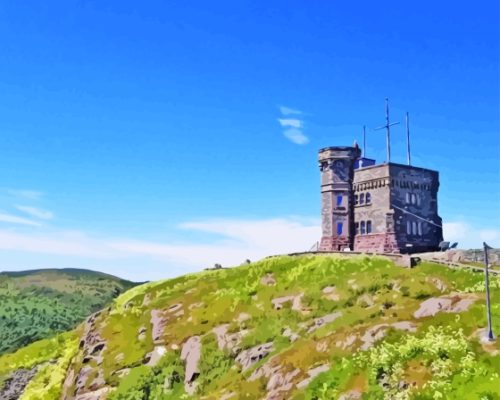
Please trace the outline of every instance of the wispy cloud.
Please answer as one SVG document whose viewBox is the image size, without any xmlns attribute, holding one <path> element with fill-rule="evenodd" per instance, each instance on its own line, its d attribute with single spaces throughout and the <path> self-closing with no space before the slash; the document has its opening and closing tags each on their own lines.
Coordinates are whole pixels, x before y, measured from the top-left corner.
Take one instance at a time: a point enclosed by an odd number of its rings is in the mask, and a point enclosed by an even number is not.
<svg viewBox="0 0 500 400">
<path fill-rule="evenodd" d="M 0 222 L 8 223 L 10 224 L 25 225 L 36 226 L 40 226 L 40 223 L 37 222 L 29 219 L 10 214 L 4 213 L 0 213 Z"/>
<path fill-rule="evenodd" d="M 30 200 L 36 200 L 40 199 L 43 195 L 43 193 L 39 191 L 33 190 L 24 190 L 12 189 L 8 189 L 7 192 L 10 195 L 15 197 L 22 198 Z"/>
<path fill-rule="evenodd" d="M 278 119 L 279 122 L 282 127 L 286 127 L 301 128 L 302 126 L 302 121 L 299 119 Z"/>
<path fill-rule="evenodd" d="M 279 108 L 282 115 L 286 116 L 289 115 L 301 115 L 303 114 L 302 111 L 284 106 L 280 106 Z"/>
<path fill-rule="evenodd" d="M 295 115 L 295 117 L 282 118 L 278 118 L 278 121 L 282 128 L 284 128 L 283 133 L 284 136 L 293 143 L 300 145 L 308 144 L 309 138 L 303 133 L 304 123 L 303 119 L 297 117 L 303 114 L 301 111 L 286 107 L 282 106 L 281 105 L 280 110 L 282 116 Z"/>
<path fill-rule="evenodd" d="M 288 129 L 283 132 L 284 136 L 291 141 L 296 144 L 303 145 L 308 143 L 309 142 L 309 138 L 303 134 L 301 130 L 293 128 L 294 129 Z"/>
<path fill-rule="evenodd" d="M 28 206 L 16 205 L 15 208 L 22 212 L 23 212 L 29 215 L 29 216 L 44 220 L 49 220 L 53 218 L 53 213 L 49 211 L 34 207 L 30 206 Z"/>
<path fill-rule="evenodd" d="M 226 219 L 195 221 L 180 224 L 179 229 L 218 234 L 220 237 L 208 243 L 190 242 L 177 243 L 137 240 L 133 238 L 106 238 L 90 236 L 80 232 L 52 231 L 43 234 L 39 232 L 29 233 L 18 233 L 7 230 L 0 230 L 0 250 L 20 252 L 27 255 L 32 254 L 50 255 L 55 260 L 68 256 L 97 260 L 105 260 L 106 265 L 116 261 L 126 263 L 130 260 L 139 260 L 141 265 L 147 265 L 153 261 L 158 265 L 163 265 L 161 272 L 144 270 L 142 279 L 146 279 L 172 276 L 168 271 L 175 267 L 180 274 L 179 266 L 184 266 L 184 272 L 196 270 L 219 263 L 225 266 L 238 265 L 246 259 L 257 260 L 266 256 L 307 250 L 317 241 L 320 235 L 319 222 L 315 220 L 295 218 L 277 218 L 258 220 Z"/>
</svg>

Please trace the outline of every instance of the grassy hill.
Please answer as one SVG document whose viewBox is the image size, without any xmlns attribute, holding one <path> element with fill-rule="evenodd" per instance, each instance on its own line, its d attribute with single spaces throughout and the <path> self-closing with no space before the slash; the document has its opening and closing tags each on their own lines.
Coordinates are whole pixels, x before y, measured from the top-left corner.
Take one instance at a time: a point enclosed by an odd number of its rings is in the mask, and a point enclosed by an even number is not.
<svg viewBox="0 0 500 400">
<path fill-rule="evenodd" d="M 90 314 L 104 307 L 114 298 L 136 284 L 107 274 L 81 269 L 42 269 L 28 271 L 0 273 L 0 354 L 13 351 L 35 341 L 52 336 L 57 333 L 72 329 Z"/>
<path fill-rule="evenodd" d="M 481 273 L 450 269 L 442 265 L 423 263 L 413 269 L 403 269 L 380 257 L 324 256 L 275 257 L 237 268 L 209 271 L 134 287 L 116 299 L 111 307 L 91 316 L 75 330 L 28 346 L 15 353 L 0 357 L 0 398 L 16 388 L 22 400 L 33 399 L 211 399 L 215 400 L 258 399 L 499 399 L 500 345 L 480 342 L 480 332 L 485 326 L 483 277 Z M 500 333 L 500 280 L 491 278 L 494 331 Z"/>
</svg>

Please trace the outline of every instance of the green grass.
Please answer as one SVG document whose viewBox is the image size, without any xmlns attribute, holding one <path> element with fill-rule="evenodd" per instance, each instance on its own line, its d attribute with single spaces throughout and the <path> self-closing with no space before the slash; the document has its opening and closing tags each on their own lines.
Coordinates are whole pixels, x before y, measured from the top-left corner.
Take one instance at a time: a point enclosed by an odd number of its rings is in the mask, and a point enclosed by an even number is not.
<svg viewBox="0 0 500 400">
<path fill-rule="evenodd" d="M 224 394 L 235 393 L 234 399 L 261 399 L 266 397 L 268 378 L 248 379 L 262 367 L 278 367 L 281 372 L 299 371 L 292 386 L 284 393 L 285 399 L 332 399 L 350 390 L 363 391 L 363 399 L 438 399 L 440 393 L 452 398 L 498 399 L 498 390 L 491 379 L 500 373 L 499 356 L 493 356 L 490 352 L 500 351 L 499 343 L 484 349 L 477 339 L 477 330 L 485 326 L 483 274 L 466 270 L 452 269 L 432 263 L 423 263 L 413 269 L 399 268 L 383 257 L 312 256 L 274 257 L 237 268 L 203 272 L 134 287 L 116 299 L 110 310 L 104 310 L 96 322 L 97 331 L 106 342 L 101 366 L 90 364 L 96 371 L 100 368 L 110 392 L 109 399 L 142 399 L 151 400 L 188 398 L 183 388 L 184 364 L 180 359 L 180 349 L 189 337 L 200 334 L 202 343 L 195 399 L 220 399 Z M 273 342 L 274 351 L 243 373 L 230 351 L 219 349 L 212 328 L 228 323 L 230 332 L 249 331 L 238 346 L 243 350 L 267 342 Z M 469 310 L 458 314 L 439 313 L 433 317 L 415 320 L 413 314 L 426 298 L 461 292 L 474 293 L 478 300 Z M 155 348 L 151 336 L 151 310 L 166 310 L 181 303 L 181 314 L 166 313 L 168 319 L 162 339 L 167 351 L 157 366 L 151 367 L 143 364 L 144 356 Z M 389 329 L 386 337 L 364 352 L 358 351 L 362 337 L 369 328 L 379 324 L 389 324 L 399 321 L 410 321 L 418 326 L 415 333 Z M 50 356 L 51 351 L 33 347 L 29 352 L 34 365 L 53 356 L 61 367 L 65 365 L 71 342 L 58 343 L 63 349 Z M 495 331 L 500 333 L 500 279 L 492 277 L 492 311 Z M 302 294 L 301 310 L 292 310 L 291 303 L 285 304 L 281 310 L 275 310 L 271 301 L 277 297 Z M 294 385 L 308 376 L 306 371 L 328 363 L 331 369 L 317 377 L 302 391 Z M 314 319 L 339 311 L 339 318 L 309 333 Z M 79 350 L 69 363 L 76 372 L 83 366 L 82 355 Z M 327 286 L 334 287 L 339 300 L 328 299 L 322 291 Z M 286 327 L 301 336 L 294 343 L 282 335 Z M 262 285 L 260 280 L 271 272 L 277 284 L 270 286 Z M 413 379 L 416 386 L 399 388 L 400 382 Z M 341 346 L 352 334 L 356 339 L 349 348 Z M 127 368 L 131 370 L 121 379 L 116 372 Z M 145 327 L 145 338 L 139 341 L 138 334 L 141 327 Z M 435 283 L 436 279 L 447 287 L 442 293 Z M 382 390 L 381 380 L 387 381 L 388 390 Z M 33 386 L 45 379 L 40 375 L 34 381 Z M 237 318 L 243 313 L 250 317 L 243 321 Z"/>
</svg>

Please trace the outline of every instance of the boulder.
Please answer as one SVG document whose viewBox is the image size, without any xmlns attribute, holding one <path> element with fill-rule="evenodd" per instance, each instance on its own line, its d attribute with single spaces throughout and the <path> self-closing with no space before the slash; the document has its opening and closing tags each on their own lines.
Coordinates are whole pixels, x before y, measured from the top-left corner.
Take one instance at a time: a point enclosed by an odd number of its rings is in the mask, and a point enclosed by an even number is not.
<svg viewBox="0 0 500 400">
<path fill-rule="evenodd" d="M 188 339 L 184 344 L 181 351 L 181 360 L 185 362 L 185 380 L 184 378 L 185 390 L 189 395 L 193 395 L 196 389 L 196 384 L 195 380 L 199 375 L 198 363 L 201 355 L 201 340 L 199 336 L 193 336 Z"/>
<path fill-rule="evenodd" d="M 163 336 L 164 330 L 168 322 L 168 318 L 165 315 L 165 311 L 156 309 L 151 311 L 151 317 L 150 321 L 152 326 L 152 339 L 154 344 L 163 344 Z"/>
<path fill-rule="evenodd" d="M 341 316 L 342 316 L 342 312 L 333 312 L 335 313 L 328 314 L 322 317 L 321 317 L 314 319 L 313 324 L 307 331 L 307 333 L 311 333 L 323 326 L 334 321 Z"/>
<path fill-rule="evenodd" d="M 253 365 L 265 357 L 274 350 L 273 342 L 269 342 L 259 345 L 255 346 L 249 349 L 243 351 L 236 357 L 236 361 L 242 366 L 242 370 L 245 371 Z"/>
</svg>

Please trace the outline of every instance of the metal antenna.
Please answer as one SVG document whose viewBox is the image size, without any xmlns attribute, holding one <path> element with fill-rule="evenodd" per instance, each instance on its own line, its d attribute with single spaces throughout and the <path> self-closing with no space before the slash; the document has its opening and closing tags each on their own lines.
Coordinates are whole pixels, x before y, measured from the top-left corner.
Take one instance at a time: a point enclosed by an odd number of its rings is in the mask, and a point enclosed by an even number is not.
<svg viewBox="0 0 500 400">
<path fill-rule="evenodd" d="M 407 164 L 410 165 L 411 165 L 411 161 L 410 144 L 410 139 L 409 120 L 409 114 L 410 113 L 406 112 L 406 123 L 407 141 Z"/>
<path fill-rule="evenodd" d="M 364 124 L 363 129 L 363 152 L 362 157 L 365 158 L 366 158 L 366 127 Z"/>
<path fill-rule="evenodd" d="M 494 341 L 495 339 L 492 329 L 491 313 L 490 302 L 489 277 L 488 271 L 489 265 L 488 254 L 488 250 L 492 248 L 483 241 L 484 254 L 484 258 L 485 268 L 484 267 L 485 275 L 486 297 L 487 318 L 488 324 L 488 330 L 486 334 L 486 339 L 489 341 Z"/>
<path fill-rule="evenodd" d="M 386 136 L 387 156 L 387 161 L 389 164 L 390 160 L 390 154 L 391 156 L 390 147 L 390 127 L 394 125 L 399 124 L 399 122 L 390 123 L 389 112 L 389 99 L 385 97 L 386 109 L 386 125 L 376 128 L 375 129 L 375 130 L 386 129 Z"/>
</svg>

